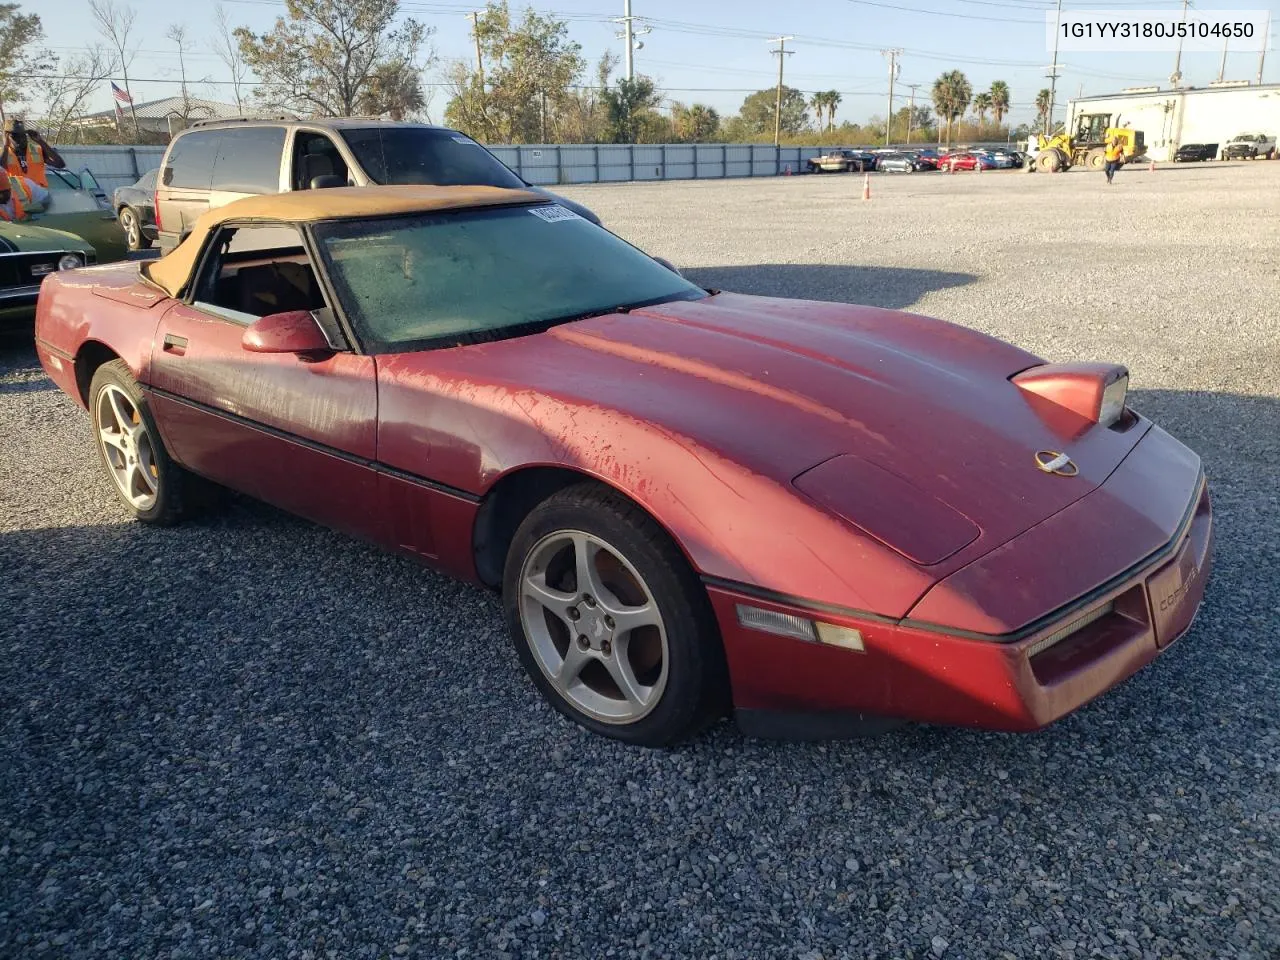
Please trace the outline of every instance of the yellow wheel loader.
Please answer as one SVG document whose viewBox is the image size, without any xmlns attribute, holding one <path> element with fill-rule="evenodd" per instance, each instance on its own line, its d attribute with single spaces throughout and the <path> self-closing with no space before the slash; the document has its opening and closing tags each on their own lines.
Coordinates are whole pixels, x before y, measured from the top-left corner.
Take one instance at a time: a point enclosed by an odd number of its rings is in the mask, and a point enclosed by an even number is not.
<svg viewBox="0 0 1280 960">
<path fill-rule="evenodd" d="M 1102 169 L 1105 165 L 1105 150 L 1107 141 L 1114 136 L 1120 139 L 1123 149 L 1123 160 L 1127 162 L 1145 153 L 1144 133 L 1125 126 L 1112 125 L 1113 114 L 1083 114 L 1078 117 L 1075 137 L 1069 136 L 1064 129 L 1051 137 L 1037 135 L 1032 138 L 1032 149 L 1026 165 L 1027 172 L 1058 172 L 1065 171 L 1076 165 L 1083 165 L 1090 169 Z"/>
</svg>

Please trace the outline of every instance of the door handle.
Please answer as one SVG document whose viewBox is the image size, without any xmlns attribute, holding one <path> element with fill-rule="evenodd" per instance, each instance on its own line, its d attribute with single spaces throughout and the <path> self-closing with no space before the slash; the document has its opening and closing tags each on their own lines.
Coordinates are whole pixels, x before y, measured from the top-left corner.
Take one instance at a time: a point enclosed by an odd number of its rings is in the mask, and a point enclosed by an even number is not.
<svg viewBox="0 0 1280 960">
<path fill-rule="evenodd" d="M 163 339 L 163 351 L 180 356 L 185 354 L 188 342 L 187 338 L 170 334 L 166 334 Z"/>
</svg>

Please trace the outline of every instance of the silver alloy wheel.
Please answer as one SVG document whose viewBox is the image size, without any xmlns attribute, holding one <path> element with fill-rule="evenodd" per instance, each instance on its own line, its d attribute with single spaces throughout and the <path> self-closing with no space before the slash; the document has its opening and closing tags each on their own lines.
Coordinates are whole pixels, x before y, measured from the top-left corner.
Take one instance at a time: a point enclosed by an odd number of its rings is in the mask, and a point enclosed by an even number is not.
<svg viewBox="0 0 1280 960">
<path fill-rule="evenodd" d="M 119 219 L 121 224 L 125 231 L 129 248 L 136 249 L 141 245 L 141 231 L 137 216 L 131 208 L 126 207 L 120 212 Z"/>
<path fill-rule="evenodd" d="M 159 475 L 152 441 L 135 401 L 119 386 L 109 382 L 98 394 L 95 404 L 95 424 L 98 442 L 108 470 L 122 495 L 136 509 L 144 512 L 153 508 L 159 494 Z"/>
<path fill-rule="evenodd" d="M 558 693 L 577 709 L 602 723 L 631 724 L 647 715 L 660 701 L 668 676 L 668 642 L 663 619 L 650 589 L 634 566 L 617 549 L 595 535 L 567 529 L 547 535 L 530 550 L 521 569 L 519 607 L 522 627 L 536 662 Z"/>
</svg>

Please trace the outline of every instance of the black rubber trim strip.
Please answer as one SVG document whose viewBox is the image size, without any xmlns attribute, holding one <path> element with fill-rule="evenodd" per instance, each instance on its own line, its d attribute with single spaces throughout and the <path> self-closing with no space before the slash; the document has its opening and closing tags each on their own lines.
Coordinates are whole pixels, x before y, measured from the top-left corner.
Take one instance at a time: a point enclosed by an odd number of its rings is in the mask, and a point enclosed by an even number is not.
<svg viewBox="0 0 1280 960">
<path fill-rule="evenodd" d="M 74 362 L 75 358 L 73 354 L 69 353 L 41 338 L 37 338 L 37 344 L 42 347 L 50 353 L 64 360 L 70 361 Z"/>
<path fill-rule="evenodd" d="M 901 621 L 896 618 L 888 617 L 871 612 L 818 601 L 808 600 L 760 587 L 720 577 L 705 575 L 701 578 L 705 585 L 745 595 L 781 605 L 891 625 L 898 625 Z"/>
<path fill-rule="evenodd" d="M 1010 633 L 990 634 L 951 628 L 935 623 L 907 618 L 897 619 L 865 611 L 800 598 L 727 579 L 710 576 L 701 577 L 705 585 L 754 597 L 781 605 L 833 614 L 854 619 L 900 626 L 909 629 L 952 637 L 998 643 L 1013 643 L 1031 636 L 1057 621 L 1067 619 L 1072 613 L 1089 606 L 1100 597 L 1113 590 L 1145 569 L 1156 566 L 1177 551 L 1193 520 L 1206 486 L 1205 476 L 1201 470 L 1191 502 L 1171 539 L 1159 548 L 1114 577 L 1075 600 Z"/>
<path fill-rule="evenodd" d="M 355 456 L 339 449 L 217 408 L 173 393 L 162 388 L 146 385 L 140 385 L 143 390 L 160 397 L 227 420 L 257 431 L 276 437 L 348 462 L 369 468 L 375 472 L 418 485 L 473 504 L 479 504 L 482 498 L 469 492 L 372 460 Z"/>
</svg>

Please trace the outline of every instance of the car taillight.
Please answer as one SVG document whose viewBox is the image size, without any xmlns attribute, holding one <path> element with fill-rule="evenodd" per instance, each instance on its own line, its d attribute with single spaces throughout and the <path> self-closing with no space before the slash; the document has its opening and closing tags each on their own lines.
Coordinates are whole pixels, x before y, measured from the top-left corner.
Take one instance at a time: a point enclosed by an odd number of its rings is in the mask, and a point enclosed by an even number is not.
<svg viewBox="0 0 1280 960">
<path fill-rule="evenodd" d="M 1047 364 L 1029 369 L 1014 376 L 1011 381 L 1024 391 L 1037 395 L 1104 427 L 1110 427 L 1118 423 L 1124 413 L 1127 396 L 1128 370 L 1120 365 L 1092 363 Z"/>
</svg>

